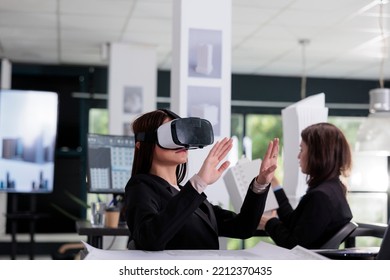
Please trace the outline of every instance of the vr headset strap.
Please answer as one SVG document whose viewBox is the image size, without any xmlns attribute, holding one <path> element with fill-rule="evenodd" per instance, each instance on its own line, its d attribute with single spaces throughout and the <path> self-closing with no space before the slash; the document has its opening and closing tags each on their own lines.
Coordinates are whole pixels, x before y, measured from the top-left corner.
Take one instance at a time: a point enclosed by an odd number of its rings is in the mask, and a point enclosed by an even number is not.
<svg viewBox="0 0 390 280">
<path fill-rule="evenodd" d="M 158 109 L 161 111 L 165 112 L 170 118 L 175 119 L 180 119 L 181 117 L 175 113 L 167 109 Z"/>
<path fill-rule="evenodd" d="M 135 141 L 146 142 L 153 143 L 157 142 L 157 133 L 156 131 L 154 132 L 141 132 L 136 134 L 135 137 Z M 159 109 L 159 110 L 164 112 L 172 119 L 180 119 L 181 117 L 168 109 Z"/>
<path fill-rule="evenodd" d="M 157 133 L 155 132 L 140 132 L 135 135 L 135 141 L 145 142 L 154 143 L 156 142 L 157 138 Z"/>
</svg>

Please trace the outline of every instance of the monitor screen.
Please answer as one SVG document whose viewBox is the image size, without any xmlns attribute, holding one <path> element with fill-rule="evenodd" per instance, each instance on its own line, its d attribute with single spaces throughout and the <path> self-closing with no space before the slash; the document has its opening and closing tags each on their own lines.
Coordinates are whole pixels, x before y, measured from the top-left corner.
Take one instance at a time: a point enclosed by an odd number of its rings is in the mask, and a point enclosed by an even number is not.
<svg viewBox="0 0 390 280">
<path fill-rule="evenodd" d="M 124 189 L 131 175 L 135 143 L 134 136 L 92 134 L 88 134 L 87 140 L 88 162 L 87 183 L 89 192 L 94 193 L 107 193 L 120 194 L 124 193 Z"/>
<path fill-rule="evenodd" d="M 49 193 L 53 191 L 54 171 L 54 159 L 57 130 L 58 106 L 58 93 L 50 92 L 15 90 L 0 90 L 0 150 L 1 154 L 0 161 L 0 191 L 16 193 Z"/>
</svg>

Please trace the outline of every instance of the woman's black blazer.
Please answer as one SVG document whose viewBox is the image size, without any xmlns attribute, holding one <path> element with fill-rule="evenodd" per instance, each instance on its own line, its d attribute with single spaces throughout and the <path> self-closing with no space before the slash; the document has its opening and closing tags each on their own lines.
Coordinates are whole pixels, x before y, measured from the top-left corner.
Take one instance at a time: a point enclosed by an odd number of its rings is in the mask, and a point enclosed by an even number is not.
<svg viewBox="0 0 390 280">
<path fill-rule="evenodd" d="M 148 250 L 185 249 L 219 249 L 218 236 L 245 239 L 254 235 L 265 206 L 268 190 L 261 194 L 256 194 L 249 188 L 239 214 L 208 203 L 205 193 L 199 194 L 188 181 L 179 191 L 173 187 L 166 181 L 160 177 L 148 174 L 142 174 L 131 177 L 125 189 L 126 209 L 126 221 L 137 249 Z"/>
</svg>

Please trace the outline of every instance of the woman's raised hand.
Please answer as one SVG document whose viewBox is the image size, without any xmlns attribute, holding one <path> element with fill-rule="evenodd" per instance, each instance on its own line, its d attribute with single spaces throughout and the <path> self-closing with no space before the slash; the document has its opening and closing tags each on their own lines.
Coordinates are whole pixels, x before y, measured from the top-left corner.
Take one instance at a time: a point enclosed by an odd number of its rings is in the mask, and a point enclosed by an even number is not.
<svg viewBox="0 0 390 280">
<path fill-rule="evenodd" d="M 224 137 L 221 141 L 217 141 L 210 151 L 199 171 L 198 175 L 203 181 L 209 185 L 217 181 L 225 170 L 230 166 L 230 162 L 226 160 L 221 165 L 221 163 L 230 151 L 232 147 L 233 139 Z"/>
<path fill-rule="evenodd" d="M 261 163 L 259 174 L 256 178 L 257 183 L 262 184 L 269 184 L 274 176 L 274 173 L 277 167 L 277 162 L 279 150 L 279 140 L 278 138 L 274 138 L 269 144 L 265 155 Z"/>
</svg>

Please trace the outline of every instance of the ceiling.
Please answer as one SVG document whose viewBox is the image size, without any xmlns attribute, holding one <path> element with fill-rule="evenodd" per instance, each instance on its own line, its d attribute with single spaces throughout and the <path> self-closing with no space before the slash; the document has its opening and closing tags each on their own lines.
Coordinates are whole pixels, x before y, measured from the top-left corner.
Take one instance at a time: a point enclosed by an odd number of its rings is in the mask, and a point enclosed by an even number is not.
<svg viewBox="0 0 390 280">
<path fill-rule="evenodd" d="M 377 1 L 367 0 L 330 0 L 324 1 L 302 0 L 279 0 L 275 1 L 257 0 L 232 0 L 232 73 L 270 75 L 365 79 L 379 79 L 383 73 L 385 80 L 390 78 L 389 48 L 382 53 L 382 38 L 389 39 L 390 17 L 390 4 L 383 5 L 382 15 Z M 13 62 L 49 64 L 108 65 L 102 54 L 102 46 L 112 42 L 120 42 L 143 46 L 152 46 L 156 48 L 159 69 L 170 69 L 171 63 L 172 33 L 172 0 L 0 0 L 0 58 L 6 58 Z M 303 45 L 298 42 L 306 38 L 310 43 Z M 379 66 L 384 60 L 384 67 Z M 383 22 L 382 29 L 379 22 Z"/>
</svg>

